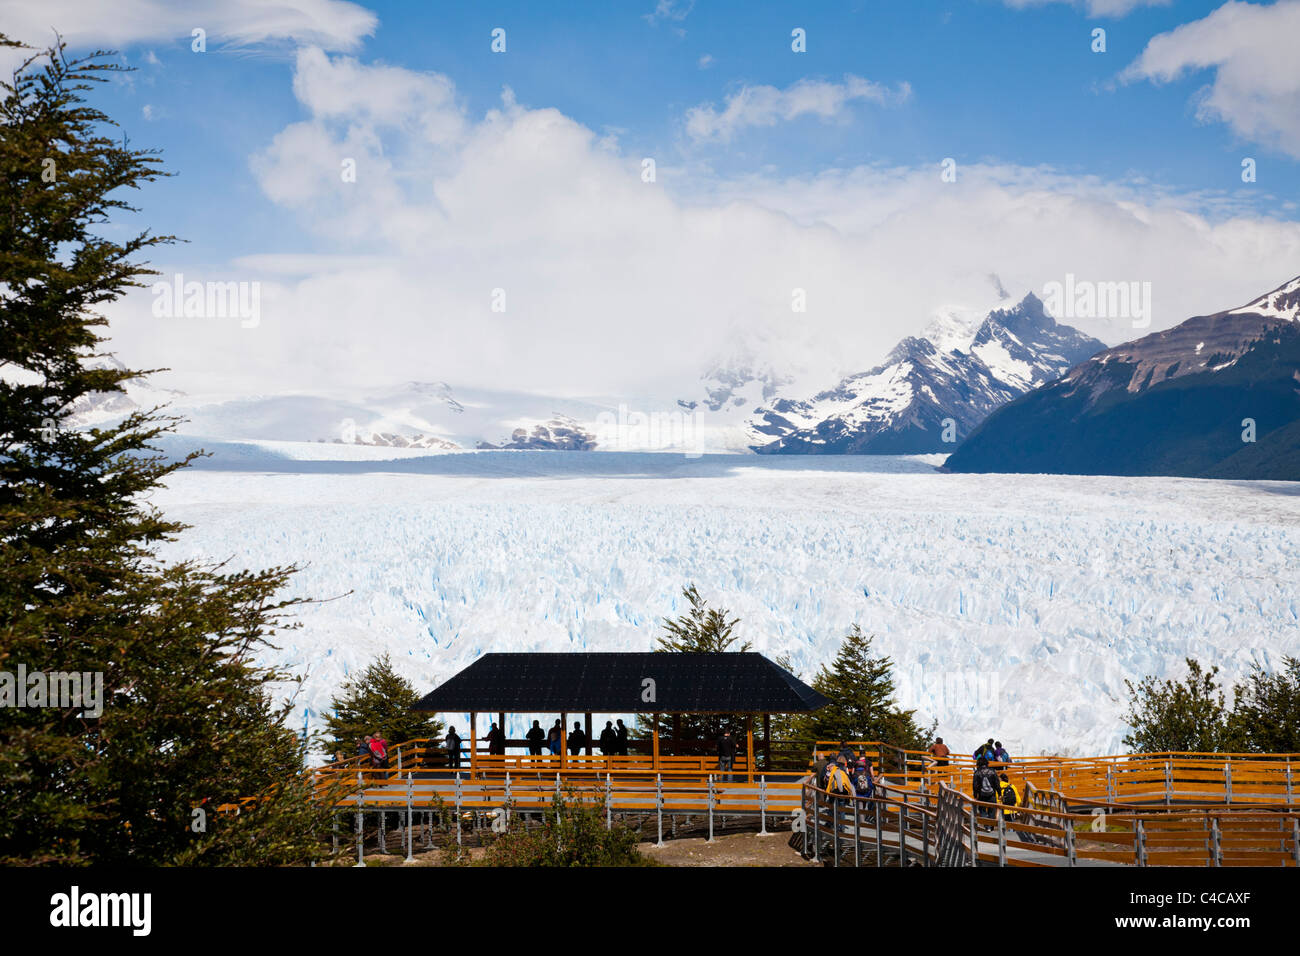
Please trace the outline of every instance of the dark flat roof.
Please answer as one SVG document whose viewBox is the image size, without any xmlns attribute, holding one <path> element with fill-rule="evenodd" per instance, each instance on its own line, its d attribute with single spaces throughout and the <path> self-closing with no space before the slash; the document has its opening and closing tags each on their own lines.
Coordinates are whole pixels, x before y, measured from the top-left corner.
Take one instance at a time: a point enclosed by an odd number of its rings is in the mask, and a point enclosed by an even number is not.
<svg viewBox="0 0 1300 956">
<path fill-rule="evenodd" d="M 759 653 L 694 653 L 652 652 L 640 653 L 487 653 L 424 697 L 414 709 L 444 713 L 480 712 L 541 713 L 786 713 L 814 711 L 830 702 L 821 694 Z M 652 686 L 654 699 L 646 699 Z"/>
</svg>

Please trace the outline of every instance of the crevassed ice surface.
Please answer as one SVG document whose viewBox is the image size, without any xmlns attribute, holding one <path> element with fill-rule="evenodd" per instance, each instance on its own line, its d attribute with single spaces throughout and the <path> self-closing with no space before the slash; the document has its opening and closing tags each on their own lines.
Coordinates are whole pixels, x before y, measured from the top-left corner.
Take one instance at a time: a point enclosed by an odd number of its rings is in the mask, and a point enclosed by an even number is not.
<svg viewBox="0 0 1300 956">
<path fill-rule="evenodd" d="M 168 558 L 209 557 L 252 568 L 298 562 L 291 594 L 335 599 L 300 609 L 302 629 L 284 633 L 263 659 L 309 676 L 296 703 L 295 723 L 315 728 L 344 678 L 388 650 L 400 671 L 425 692 L 487 651 L 651 650 L 662 619 L 682 613 L 681 587 L 693 581 L 710 602 L 741 617 L 740 635 L 768 656 L 788 655 L 805 681 L 833 655 L 849 625 L 857 621 L 895 661 L 899 698 L 962 752 L 992 734 L 1015 754 L 1122 752 L 1126 678 L 1183 676 L 1185 656 L 1218 666 L 1230 686 L 1255 662 L 1278 667 L 1284 654 L 1300 657 L 1300 487 L 1289 483 L 1060 476 L 945 475 L 933 470 L 943 458 L 703 456 L 585 452 L 500 452 L 401 457 L 385 461 L 304 461 L 250 443 L 173 477 L 154 503 L 194 527 L 164 552 Z M 529 715 L 513 715 L 507 731 L 522 736 Z"/>
</svg>

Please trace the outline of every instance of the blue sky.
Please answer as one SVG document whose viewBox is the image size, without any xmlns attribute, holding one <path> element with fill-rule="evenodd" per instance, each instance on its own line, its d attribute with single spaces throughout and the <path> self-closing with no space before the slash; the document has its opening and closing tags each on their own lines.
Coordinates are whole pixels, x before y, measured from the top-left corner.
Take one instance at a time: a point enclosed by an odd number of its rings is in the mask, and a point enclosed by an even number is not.
<svg viewBox="0 0 1300 956">
<path fill-rule="evenodd" d="M 611 238 L 662 228 L 652 248 L 688 248 L 716 229 L 717 243 L 659 264 L 656 283 L 675 275 L 690 290 L 692 261 L 714 256 L 720 283 L 744 284 L 752 299 L 711 288 L 689 292 L 688 320 L 696 362 L 732 342 L 737 321 L 782 325 L 772 289 L 751 290 L 748 275 L 773 273 L 761 254 L 785 248 L 783 263 L 828 265 L 803 281 L 821 283 L 828 308 L 801 328 L 809 352 L 848 350 L 861 365 L 944 306 L 987 307 L 978 278 L 994 271 L 1017 296 L 1068 270 L 1106 277 L 1125 267 L 1165 288 L 1162 326 L 1298 274 L 1300 171 L 1300 77 L 1269 46 L 1295 37 L 1294 3 L 991 0 L 776 4 L 728 2 L 578 4 L 293 1 L 275 17 L 253 0 L 175 4 L 164 17 L 146 0 L 123 0 L 110 11 L 87 0 L 53 0 L 42 9 L 0 0 L 6 28 L 32 43 L 40 22 L 56 25 L 76 48 L 114 46 L 135 69 L 96 99 L 140 146 L 159 147 L 175 176 L 141 196 L 141 222 L 190 240 L 155 257 L 163 267 L 259 273 L 276 256 L 322 257 L 316 275 L 338 276 L 340 255 L 391 269 L 385 290 L 430 274 L 429 248 L 445 244 L 447 297 L 428 309 L 415 288 L 383 297 L 394 335 L 428 334 L 446 347 L 478 293 L 457 285 L 482 266 L 482 285 L 530 284 L 537 307 L 527 327 L 555 337 L 608 338 L 609 308 L 592 308 L 584 326 L 572 318 L 594 296 L 573 297 L 574 276 L 594 271 L 612 279 L 598 298 L 642 301 L 637 261 L 574 265 L 594 247 L 607 254 Z M 654 156 L 665 201 L 643 205 L 603 179 Z M 342 81 L 383 100 L 395 82 L 426 115 L 409 121 L 397 99 L 383 118 L 362 101 L 334 109 Z M 303 265 L 278 290 L 283 322 L 302 322 L 313 274 Z M 382 167 L 384 180 L 348 192 L 333 182 L 340 157 L 362 149 L 365 173 Z M 478 344 L 453 362 L 478 380 L 493 379 L 490 344 Z M 136 313 L 116 323 L 127 343 L 157 338 Z M 882 262 L 878 276 L 845 287 L 846 269 L 862 260 Z M 958 190 L 932 188 L 945 156 L 960 164 Z M 1050 261 L 1029 261 L 1068 234 L 1076 245 Z M 207 24 L 208 52 L 192 53 L 189 26 Z M 1258 182 L 1241 182 L 1242 157 L 1257 160 Z M 490 31 L 506 29 L 507 53 L 490 52 Z M 807 30 L 807 53 L 790 51 L 793 27 Z M 930 251 L 918 223 L 934 231 L 937 263 L 923 264 Z M 509 193 L 518 215 L 497 208 L 491 196 Z M 1091 51 L 1096 27 L 1106 30 L 1106 53 Z M 764 245 L 744 260 L 745 241 L 759 234 Z M 598 346 L 585 352 L 582 366 L 601 362 Z M 531 388 L 555 385 L 544 376 L 527 376 Z M 1123 329 L 1089 329 L 1114 342 Z M 435 116 L 455 133 L 429 132 Z M 248 364 L 243 344 L 226 357 Z M 357 290 L 376 275 L 354 274 Z"/>
</svg>

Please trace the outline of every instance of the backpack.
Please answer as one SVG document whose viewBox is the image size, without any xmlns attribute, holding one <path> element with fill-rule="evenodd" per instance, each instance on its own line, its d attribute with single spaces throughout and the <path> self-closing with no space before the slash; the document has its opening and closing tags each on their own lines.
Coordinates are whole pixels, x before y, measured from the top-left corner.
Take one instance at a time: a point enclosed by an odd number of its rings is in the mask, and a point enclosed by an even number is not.
<svg viewBox="0 0 1300 956">
<path fill-rule="evenodd" d="M 1010 806 L 1015 806 L 1017 802 L 1016 799 L 1016 792 L 1011 784 L 1007 784 L 1003 788 L 1001 799 L 1002 804 Z"/>
<path fill-rule="evenodd" d="M 993 782 L 996 778 L 990 773 L 984 773 L 980 775 L 978 787 L 979 797 L 981 801 L 987 802 L 993 799 L 996 795 L 996 787 Z"/>
</svg>

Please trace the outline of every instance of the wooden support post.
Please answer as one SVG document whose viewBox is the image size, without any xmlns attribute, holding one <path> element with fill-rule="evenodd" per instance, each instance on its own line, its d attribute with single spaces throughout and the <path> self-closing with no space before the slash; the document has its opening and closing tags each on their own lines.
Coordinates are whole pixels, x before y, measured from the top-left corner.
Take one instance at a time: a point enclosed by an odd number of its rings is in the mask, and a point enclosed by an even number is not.
<svg viewBox="0 0 1300 956">
<path fill-rule="evenodd" d="M 746 726 L 747 746 L 747 782 L 752 785 L 754 777 L 754 745 L 753 722 L 752 715 L 746 715 L 745 722 Z"/>
<path fill-rule="evenodd" d="M 672 720 L 671 743 L 671 750 L 672 754 L 676 755 L 680 753 L 680 714 L 672 714 Z"/>
<path fill-rule="evenodd" d="M 589 757 L 592 753 L 592 714 L 589 712 L 584 714 L 584 729 L 586 737 L 586 745 L 585 752 Z"/>
<path fill-rule="evenodd" d="M 562 712 L 560 716 L 561 726 L 560 749 L 560 767 L 562 771 L 567 767 L 567 713 Z"/>
<path fill-rule="evenodd" d="M 497 724 L 501 737 L 502 744 L 501 749 L 502 755 L 504 755 L 504 743 L 506 738 L 505 725 L 505 712 L 498 712 L 498 724 Z"/>
<path fill-rule="evenodd" d="M 477 719 L 477 712 L 470 712 L 470 719 L 471 740 L 470 761 L 470 771 L 472 777 L 474 770 L 474 766 L 477 749 L 477 735 L 476 731 Z"/>
<path fill-rule="evenodd" d="M 657 774 L 660 769 L 659 714 L 653 714 L 652 737 L 652 766 Z"/>
</svg>

